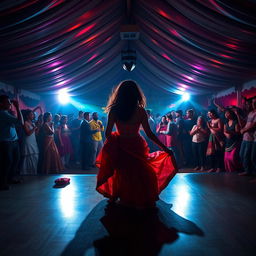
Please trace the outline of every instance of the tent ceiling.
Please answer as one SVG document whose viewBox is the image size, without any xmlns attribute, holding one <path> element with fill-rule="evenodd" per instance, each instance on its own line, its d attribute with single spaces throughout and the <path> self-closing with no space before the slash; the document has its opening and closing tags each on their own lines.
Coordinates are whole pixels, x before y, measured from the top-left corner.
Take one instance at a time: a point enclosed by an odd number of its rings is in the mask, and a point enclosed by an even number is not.
<svg viewBox="0 0 256 256">
<path fill-rule="evenodd" d="M 23 1 L 3 0 L 0 6 L 1 21 L 0 26 L 0 81 L 22 88 L 37 92 L 44 92 L 64 87 L 68 87 L 78 94 L 98 93 L 107 94 L 114 85 L 123 79 L 131 78 L 137 80 L 149 94 L 170 95 L 186 90 L 195 94 L 204 94 L 238 85 L 256 77 L 256 5 L 254 1 L 203 0 L 188 1 L 184 0 L 155 1 L 151 0 L 124 1 L 118 0 L 105 1 L 95 0 L 47 0 L 41 1 L 37 0 Z M 127 42 L 120 39 L 120 25 L 127 23 L 127 13 L 131 15 L 130 20 L 138 25 L 140 32 L 140 38 L 136 41 L 130 41 L 130 47 L 137 51 L 137 64 L 135 70 L 129 73 L 123 70 L 120 53 L 127 48 Z"/>
</svg>

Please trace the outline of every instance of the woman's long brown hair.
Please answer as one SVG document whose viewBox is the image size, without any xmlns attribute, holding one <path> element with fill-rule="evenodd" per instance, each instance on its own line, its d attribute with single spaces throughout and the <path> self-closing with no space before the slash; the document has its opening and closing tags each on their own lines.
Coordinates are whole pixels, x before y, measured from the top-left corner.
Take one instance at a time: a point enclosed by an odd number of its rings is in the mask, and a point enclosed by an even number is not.
<svg viewBox="0 0 256 256">
<path fill-rule="evenodd" d="M 107 106 L 105 111 L 108 113 L 113 110 L 119 121 L 126 121 L 130 119 L 138 106 L 143 107 L 147 106 L 146 105 L 146 99 L 143 92 L 142 91 L 135 81 L 129 80 L 125 80 L 120 83 L 113 91 L 109 98 Z"/>
</svg>

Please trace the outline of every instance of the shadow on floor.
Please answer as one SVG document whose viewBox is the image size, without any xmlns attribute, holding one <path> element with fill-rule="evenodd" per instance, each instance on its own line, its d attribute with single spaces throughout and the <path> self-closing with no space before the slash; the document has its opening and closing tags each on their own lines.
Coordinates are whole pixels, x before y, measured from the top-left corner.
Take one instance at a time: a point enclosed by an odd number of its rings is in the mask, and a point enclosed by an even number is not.
<svg viewBox="0 0 256 256">
<path fill-rule="evenodd" d="M 157 256 L 163 245 L 172 243 L 179 238 L 178 232 L 193 235 L 204 236 L 203 232 L 196 224 L 181 217 L 174 212 L 170 210 L 171 206 L 160 200 L 157 204 L 158 210 L 134 210 L 114 204 L 108 204 L 104 199 L 90 212 L 77 231 L 74 239 L 70 242 L 60 256 L 81 255 L 113 256 L 115 255 L 126 256 L 130 255 L 134 256 L 138 255 L 143 256 Z"/>
</svg>

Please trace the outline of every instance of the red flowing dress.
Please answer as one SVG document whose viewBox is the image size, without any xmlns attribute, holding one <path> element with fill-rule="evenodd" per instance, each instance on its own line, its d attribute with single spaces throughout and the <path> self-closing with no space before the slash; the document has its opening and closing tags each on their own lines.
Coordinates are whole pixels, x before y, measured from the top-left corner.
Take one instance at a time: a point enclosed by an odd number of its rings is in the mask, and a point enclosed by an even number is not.
<svg viewBox="0 0 256 256">
<path fill-rule="evenodd" d="M 149 148 L 144 138 L 139 133 L 140 123 L 132 125 L 116 122 L 117 131 L 112 133 L 105 142 L 103 147 L 96 160 L 96 164 L 99 169 L 99 172 L 97 176 L 97 183 L 96 190 L 100 193 L 109 198 L 120 198 L 120 200 L 124 205 L 141 208 L 154 206 L 156 201 L 159 199 L 158 195 L 168 184 L 177 172 L 176 162 L 174 157 L 162 151 L 160 151 L 149 153 Z"/>
</svg>

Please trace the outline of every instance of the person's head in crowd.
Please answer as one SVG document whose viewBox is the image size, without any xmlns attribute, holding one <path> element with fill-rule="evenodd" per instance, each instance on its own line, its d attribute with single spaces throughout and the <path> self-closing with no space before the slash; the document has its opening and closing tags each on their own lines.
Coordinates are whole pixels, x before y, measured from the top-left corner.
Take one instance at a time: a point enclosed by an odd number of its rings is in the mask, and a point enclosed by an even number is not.
<svg viewBox="0 0 256 256">
<path fill-rule="evenodd" d="M 47 113 L 44 113 L 43 117 L 43 121 L 44 123 L 49 122 L 53 121 L 52 120 L 52 114 L 49 112 L 45 112 Z"/>
<path fill-rule="evenodd" d="M 166 115 L 163 115 L 161 118 L 161 125 L 167 125 L 168 121 L 167 120 Z"/>
<path fill-rule="evenodd" d="M 55 114 L 54 117 L 53 123 L 54 122 L 56 124 L 58 124 L 60 122 L 61 116 L 59 114 Z"/>
<path fill-rule="evenodd" d="M 33 121 L 35 119 L 35 115 L 33 111 L 29 109 L 25 109 L 27 110 L 22 111 L 22 116 L 23 114 L 24 121 Z"/>
<path fill-rule="evenodd" d="M 108 103 L 106 107 L 106 112 L 109 113 L 112 109 L 119 121 L 125 121 L 129 120 L 137 108 L 138 106 L 144 108 L 146 105 L 146 99 L 142 91 L 135 81 L 129 80 L 125 80 L 120 83 L 113 91 L 109 98 Z"/>
<path fill-rule="evenodd" d="M 83 119 L 83 113 L 84 115 L 83 111 L 79 111 L 78 113 L 78 117 L 79 119 Z"/>
<path fill-rule="evenodd" d="M 97 121 L 98 119 L 98 113 L 97 112 L 93 112 L 92 116 L 93 120 Z"/>
<path fill-rule="evenodd" d="M 251 98 L 249 99 L 245 99 L 244 104 L 244 109 L 246 113 L 249 113 L 252 109 L 252 99 Z"/>
<path fill-rule="evenodd" d="M 206 123 L 204 118 L 202 117 L 204 116 L 198 116 L 197 121 L 197 126 L 204 127 L 202 128 L 206 127 Z"/>
<path fill-rule="evenodd" d="M 11 109 L 12 102 L 11 101 L 8 95 L 0 95 L 0 110 L 5 110 L 10 111 Z"/>
<path fill-rule="evenodd" d="M 226 109 L 225 114 L 225 118 L 229 120 L 236 120 L 237 119 L 235 113 L 231 110 L 233 109 Z"/>
<path fill-rule="evenodd" d="M 194 110 L 192 109 L 188 109 L 186 112 L 186 118 L 189 119 L 193 119 L 194 117 Z"/>
<path fill-rule="evenodd" d="M 68 119 L 66 115 L 62 115 L 60 119 L 60 125 L 64 125 L 67 124 Z"/>
<path fill-rule="evenodd" d="M 182 119 L 183 111 L 181 110 L 177 110 L 176 113 L 176 117 L 181 117 Z"/>
<path fill-rule="evenodd" d="M 176 117 L 176 112 L 175 111 L 171 111 L 172 118 L 175 119 Z"/>
<path fill-rule="evenodd" d="M 167 123 L 167 119 L 165 115 L 164 114 L 161 118 L 161 120 L 160 124 L 163 125 L 167 125 L 168 121 Z"/>
<path fill-rule="evenodd" d="M 84 119 L 88 121 L 90 121 L 90 112 L 84 112 Z"/>
<path fill-rule="evenodd" d="M 168 122 L 172 122 L 173 120 L 173 115 L 170 113 L 169 112 L 166 116 L 166 118 Z"/>
<path fill-rule="evenodd" d="M 39 124 L 43 123 L 43 114 L 40 114 L 38 117 L 37 121 Z"/>
<path fill-rule="evenodd" d="M 219 117 L 215 109 L 212 109 L 208 111 L 208 117 L 211 119 L 215 119 Z"/>
</svg>

